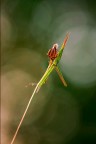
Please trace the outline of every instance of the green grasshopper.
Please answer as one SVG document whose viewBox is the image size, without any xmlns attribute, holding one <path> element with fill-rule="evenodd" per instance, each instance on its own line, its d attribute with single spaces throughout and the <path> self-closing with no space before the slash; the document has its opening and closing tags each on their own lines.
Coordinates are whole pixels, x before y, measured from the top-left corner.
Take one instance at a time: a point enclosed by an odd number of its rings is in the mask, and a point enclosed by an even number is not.
<svg viewBox="0 0 96 144">
<path fill-rule="evenodd" d="M 58 65 L 59 61 L 61 60 L 62 54 L 66 44 L 69 37 L 69 33 L 68 33 L 65 38 L 63 43 L 59 51 L 57 53 L 57 49 L 58 45 L 56 44 L 53 45 L 52 49 L 49 50 L 47 54 L 50 59 L 48 67 L 44 74 L 40 80 L 37 84 L 31 96 L 26 108 L 22 117 L 16 131 L 10 144 L 14 144 L 13 143 L 15 139 L 19 129 L 23 121 L 29 107 L 35 93 L 37 93 L 43 84 L 45 84 L 45 83 L 47 80 L 49 76 L 54 69 L 56 70 L 60 78 L 64 85 L 65 86 L 67 86 L 67 84 L 63 77 L 63 76 L 59 69 L 57 65 Z"/>
</svg>

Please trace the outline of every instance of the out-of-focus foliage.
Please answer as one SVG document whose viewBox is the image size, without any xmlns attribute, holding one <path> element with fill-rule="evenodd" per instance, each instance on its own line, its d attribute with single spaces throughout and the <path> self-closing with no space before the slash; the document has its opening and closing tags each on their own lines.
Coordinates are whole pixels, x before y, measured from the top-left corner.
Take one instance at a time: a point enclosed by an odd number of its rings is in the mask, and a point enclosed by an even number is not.
<svg viewBox="0 0 96 144">
<path fill-rule="evenodd" d="M 42 88 L 40 92 L 35 96 L 32 102 L 25 119 L 22 125 L 15 142 L 17 144 L 79 144 L 83 143 L 96 144 L 96 3 L 91 0 L 21 0 L 3 0 L 1 6 L 1 116 L 2 144 L 10 143 L 10 142 L 18 124 L 34 88 L 30 87 L 26 89 L 24 86 L 30 82 L 38 82 L 42 76 L 46 69 L 48 64 L 48 59 L 46 55 L 49 48 L 51 48 L 54 43 L 61 45 L 66 34 L 66 32 L 70 31 L 71 35 L 65 50 L 60 64 L 59 65 L 63 72 L 65 78 L 68 84 L 68 88 L 64 87 L 59 79 L 57 74 L 54 72 L 50 77 L 46 84 Z"/>
</svg>

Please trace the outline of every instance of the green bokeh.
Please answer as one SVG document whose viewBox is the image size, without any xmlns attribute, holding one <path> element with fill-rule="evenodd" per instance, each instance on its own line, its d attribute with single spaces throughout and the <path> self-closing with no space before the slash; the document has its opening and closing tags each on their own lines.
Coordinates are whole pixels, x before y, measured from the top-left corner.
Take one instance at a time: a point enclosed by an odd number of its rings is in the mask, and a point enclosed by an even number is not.
<svg viewBox="0 0 96 144">
<path fill-rule="evenodd" d="M 75 55 L 78 59 L 82 60 L 81 56 L 86 57 L 87 53 L 92 57 L 93 62 L 90 66 L 90 68 L 86 66 L 84 69 L 86 71 L 90 71 L 89 75 L 85 74 L 83 78 L 77 73 L 78 77 L 73 76 L 73 79 L 69 78 L 71 74 L 68 73 L 70 67 L 70 72 L 72 71 L 72 75 L 75 75 L 79 70 L 76 69 L 77 68 L 83 67 L 83 61 L 81 64 L 77 59 L 77 67 L 73 65 L 69 66 L 71 62 L 70 55 L 68 55 L 67 60 L 64 64 L 62 59 L 61 66 L 65 78 L 68 84 L 68 88 L 64 87 L 58 77 L 57 73 L 54 71 L 40 91 L 34 98 L 24 121 L 16 138 L 17 144 L 96 144 L 96 73 L 96 60 L 95 56 L 96 50 L 95 51 L 96 45 L 95 39 L 96 37 L 96 2 L 91 0 L 49 0 L 3 0 L 1 6 L 1 89 L 2 117 L 1 121 L 2 129 L 2 144 L 9 143 L 10 142 L 19 122 L 25 108 L 29 99 L 34 88 L 29 87 L 26 90 L 25 85 L 31 82 L 38 82 L 44 73 L 47 67 L 48 63 L 48 59 L 46 55 L 48 49 L 52 47 L 53 44 L 57 42 L 57 43 L 61 44 L 67 31 L 71 31 L 72 30 L 70 38 L 65 51 L 66 55 L 69 51 L 68 49 L 71 45 L 78 48 L 78 44 L 81 47 L 86 47 L 85 53 L 83 50 L 80 51 L 82 55 L 79 57 Z M 82 37 L 83 40 L 78 42 L 74 44 L 81 33 L 78 29 L 79 28 L 87 31 Z M 74 32 L 77 27 L 76 36 L 73 42 L 72 37 Z M 94 36 L 93 41 L 94 42 L 90 41 L 90 35 Z M 71 70 L 75 68 L 75 72 Z M 79 51 L 77 48 L 77 52 Z"/>
</svg>

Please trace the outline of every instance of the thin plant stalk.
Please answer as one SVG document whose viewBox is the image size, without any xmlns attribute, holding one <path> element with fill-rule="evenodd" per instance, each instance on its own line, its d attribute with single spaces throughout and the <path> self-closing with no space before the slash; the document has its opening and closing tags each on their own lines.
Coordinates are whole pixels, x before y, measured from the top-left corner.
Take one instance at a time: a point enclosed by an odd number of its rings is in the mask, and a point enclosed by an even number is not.
<svg viewBox="0 0 96 144">
<path fill-rule="evenodd" d="M 60 71 L 57 66 L 57 65 L 59 62 L 61 58 L 64 48 L 69 37 L 69 33 L 68 33 L 65 38 L 63 43 L 58 53 L 57 59 L 56 57 L 54 61 L 50 63 L 50 61 L 48 67 L 44 74 L 40 80 L 37 84 L 30 98 L 25 110 L 23 115 L 16 130 L 12 140 L 10 144 L 13 144 L 19 130 L 24 119 L 29 107 L 32 100 L 36 92 L 37 93 L 41 87 L 46 81 L 51 73 L 54 69 L 56 70 L 61 80 L 66 87 L 67 85 Z"/>
</svg>

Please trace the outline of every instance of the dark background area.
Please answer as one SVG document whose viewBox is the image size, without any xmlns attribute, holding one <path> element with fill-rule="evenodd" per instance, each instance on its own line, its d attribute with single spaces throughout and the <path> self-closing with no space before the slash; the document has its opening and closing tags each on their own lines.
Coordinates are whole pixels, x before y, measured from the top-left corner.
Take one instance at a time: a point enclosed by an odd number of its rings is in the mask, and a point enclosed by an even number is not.
<svg viewBox="0 0 96 144">
<path fill-rule="evenodd" d="M 96 144 L 96 2 L 92 0 L 2 0 L 1 3 L 1 139 L 1 144 L 9 144 L 14 134 L 18 124 L 24 111 L 30 97 L 34 89 L 34 87 L 25 88 L 25 85 L 31 82 L 38 82 L 44 73 L 47 67 L 49 59 L 47 57 L 46 52 L 51 48 L 54 43 L 58 43 L 60 47 L 62 43 L 67 32 L 71 32 L 69 40 L 63 54 L 62 59 L 59 65 L 66 80 L 68 84 L 68 88 L 64 87 L 55 71 L 51 75 L 46 83 L 35 96 L 30 106 L 27 114 L 24 120 L 14 143 L 15 144 Z"/>
</svg>

